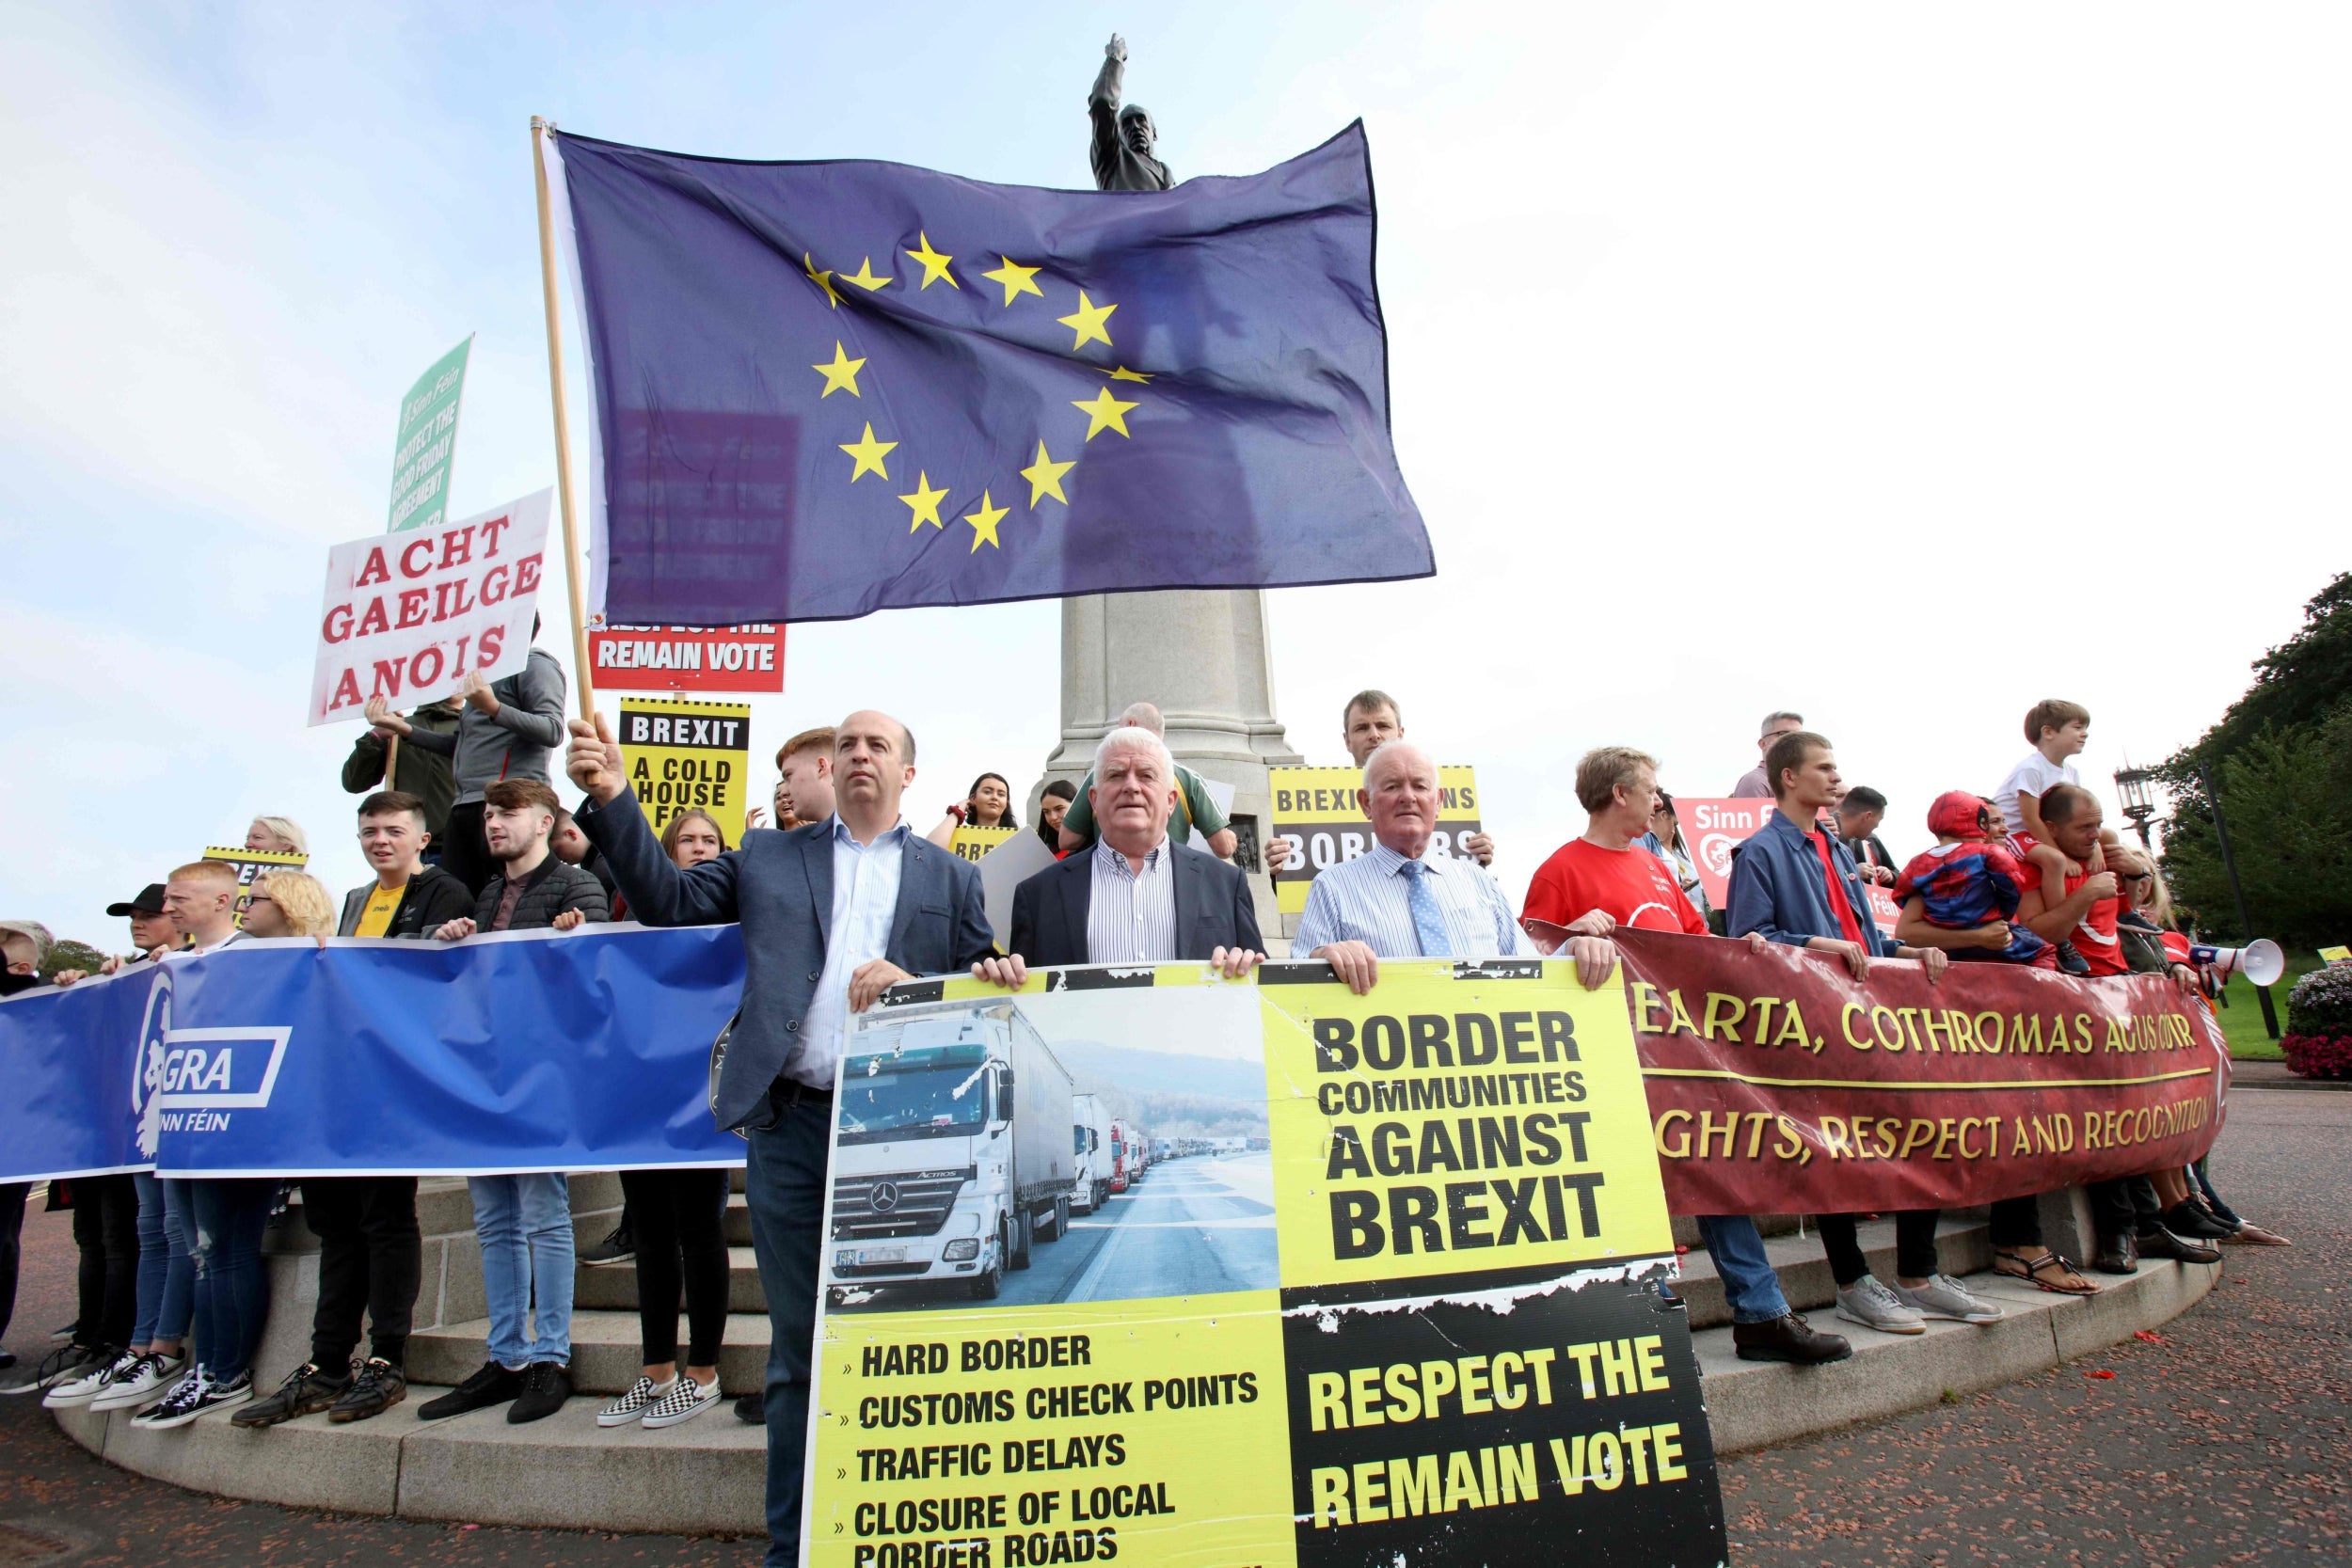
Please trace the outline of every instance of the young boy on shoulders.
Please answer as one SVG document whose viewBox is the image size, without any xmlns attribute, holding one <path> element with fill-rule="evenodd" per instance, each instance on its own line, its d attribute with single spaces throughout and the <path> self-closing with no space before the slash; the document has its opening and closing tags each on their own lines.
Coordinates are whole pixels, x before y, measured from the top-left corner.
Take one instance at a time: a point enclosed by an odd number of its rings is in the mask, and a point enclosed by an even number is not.
<svg viewBox="0 0 2352 1568">
<path fill-rule="evenodd" d="M 1941 794 L 1929 809 L 1928 825 L 1937 846 L 1911 859 L 1895 883 L 1894 895 L 1902 910 L 1896 940 L 1912 946 L 1944 946 L 1954 960 L 2002 961 L 2054 969 L 2058 962 L 2053 945 L 2021 924 L 2013 924 L 2025 878 L 2013 854 L 1997 841 L 2000 821 L 1986 801 L 1963 790 Z"/>
<path fill-rule="evenodd" d="M 2038 866 L 2045 876 L 2062 879 L 2105 869 L 2102 858 L 2095 850 L 2090 866 L 2075 863 L 2054 846 L 2040 809 L 2042 799 L 2058 784 L 2079 785 L 2080 780 L 2070 759 L 2085 750 L 2090 719 L 2087 708 L 2066 700 L 2043 699 L 2026 715 L 2024 729 L 2033 748 L 2010 771 L 1996 792 L 1995 802 L 2020 859 Z"/>
</svg>

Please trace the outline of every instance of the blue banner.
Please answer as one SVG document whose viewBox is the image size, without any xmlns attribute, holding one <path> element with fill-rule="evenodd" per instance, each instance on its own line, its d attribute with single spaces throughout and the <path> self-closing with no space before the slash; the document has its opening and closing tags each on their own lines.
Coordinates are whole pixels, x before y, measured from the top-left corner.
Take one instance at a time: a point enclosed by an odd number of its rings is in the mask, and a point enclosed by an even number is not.
<svg viewBox="0 0 2352 1568">
<path fill-rule="evenodd" d="M 1375 210 L 1367 143 L 1359 123 L 1257 176 L 1194 178 L 1165 191 L 1100 193 L 1003 186 L 874 160 L 761 163 L 688 156 L 563 134 L 557 180 L 580 289 L 593 392 L 592 604 L 616 623 L 707 626 L 856 617 L 882 609 L 1153 589 L 1299 585 L 1429 576 L 1432 549 L 1391 444 L 1385 328 L 1374 277 Z"/>
<path fill-rule="evenodd" d="M 166 1175 L 464 1174 L 740 1164 L 743 1143 L 714 1128 L 707 1107 L 707 1053 L 739 998 L 744 965 L 735 926 L 660 930 L 619 926 L 479 937 L 460 943 L 368 940 L 253 942 L 59 991 L 29 993 L 0 1004 L 0 1053 L 14 1091 L 0 1101 L 0 1180 L 149 1166 Z"/>
</svg>

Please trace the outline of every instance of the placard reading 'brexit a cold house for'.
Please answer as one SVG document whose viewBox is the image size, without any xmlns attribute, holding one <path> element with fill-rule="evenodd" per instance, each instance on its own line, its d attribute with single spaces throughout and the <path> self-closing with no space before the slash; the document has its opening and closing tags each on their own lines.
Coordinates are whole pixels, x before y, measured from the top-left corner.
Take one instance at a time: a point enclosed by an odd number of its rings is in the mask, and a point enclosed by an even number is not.
<svg viewBox="0 0 2352 1568">
<path fill-rule="evenodd" d="M 631 697 L 620 700 L 617 738 L 622 745 L 628 780 L 657 833 L 684 810 L 701 807 L 721 823 L 731 847 L 744 832 L 749 755 L 749 705 Z"/>
<path fill-rule="evenodd" d="M 1320 963 L 1267 964 L 1251 981 L 1222 982 L 1196 965 L 1051 971 L 1015 993 L 963 979 L 903 984 L 858 1020 L 842 1062 L 813 1394 L 804 1561 L 812 1568 L 1006 1568 L 1119 1560 L 1195 1568 L 1487 1564 L 1540 1540 L 1599 1562 L 1718 1564 L 1724 1549 L 1711 1450 L 1683 1310 L 1655 1291 L 1674 1254 L 1621 987 L 1585 992 L 1565 964 L 1387 963 L 1372 994 L 1354 997 Z"/>
<path fill-rule="evenodd" d="M 1312 879 L 1323 870 L 1365 853 L 1375 843 L 1369 820 L 1357 800 L 1363 777 L 1355 768 L 1281 768 L 1269 770 L 1272 832 L 1290 841 L 1289 859 L 1274 878 L 1279 909 L 1286 913 L 1303 912 Z M 1474 769 L 1467 767 L 1440 767 L 1438 824 L 1432 837 L 1432 853 L 1454 854 L 1465 838 L 1482 832 Z"/>
</svg>

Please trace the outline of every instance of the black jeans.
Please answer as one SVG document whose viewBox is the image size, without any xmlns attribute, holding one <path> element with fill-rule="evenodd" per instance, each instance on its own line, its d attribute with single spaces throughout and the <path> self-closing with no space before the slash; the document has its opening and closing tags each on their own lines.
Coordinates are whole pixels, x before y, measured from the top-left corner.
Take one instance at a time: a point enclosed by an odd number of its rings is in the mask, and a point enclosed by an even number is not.
<svg viewBox="0 0 2352 1568">
<path fill-rule="evenodd" d="M 484 803 L 479 800 L 452 806 L 444 837 L 440 842 L 442 870 L 459 879 L 476 899 L 498 867 L 488 855 L 484 829 Z"/>
<path fill-rule="evenodd" d="M 21 1264 L 21 1231 L 24 1210 L 31 1183 L 17 1182 L 0 1184 L 0 1340 L 4 1340 L 12 1318 Z"/>
<path fill-rule="evenodd" d="M 138 1252 L 136 1188 L 130 1174 L 74 1179 L 72 1182 L 73 1236 L 79 1252 L 77 1344 L 86 1348 L 107 1347 L 119 1350 L 127 1346 L 135 1321 Z"/>
<path fill-rule="evenodd" d="M 1895 1216 L 1897 1227 L 1897 1273 L 1899 1277 L 1926 1277 L 1940 1272 L 1934 1238 L 1940 1211 L 1930 1210 L 1899 1212 Z M 1853 1284 L 1870 1271 L 1857 1240 L 1855 1214 L 1827 1214 L 1815 1216 L 1821 1242 L 1837 1285 L 1843 1288 Z"/>
<path fill-rule="evenodd" d="M 416 1213 L 417 1179 L 410 1177 L 306 1178 L 303 1183 L 305 1219 L 321 1240 L 318 1300 L 313 1318 L 311 1361 L 329 1376 L 341 1374 L 353 1357 L 366 1315 L 372 1354 L 402 1370 L 421 1281 L 421 1234 Z"/>
<path fill-rule="evenodd" d="M 649 1169 L 620 1172 L 635 1250 L 644 1363 L 650 1365 L 676 1361 L 679 1298 L 682 1285 L 689 1325 L 689 1366 L 715 1367 L 727 1318 L 730 1265 L 723 1227 L 730 1182 L 725 1169 Z"/>
<path fill-rule="evenodd" d="M 2039 1196 L 2030 1196 L 1998 1200 L 1990 1205 L 1988 1217 L 1989 1240 L 1995 1248 L 2040 1249 L 2043 1244 Z"/>
<path fill-rule="evenodd" d="M 2151 1182 L 2145 1175 L 2090 1183 L 2085 1188 L 2097 1231 L 2101 1237 L 2145 1234 L 2160 1226 L 2162 1210 Z"/>
</svg>

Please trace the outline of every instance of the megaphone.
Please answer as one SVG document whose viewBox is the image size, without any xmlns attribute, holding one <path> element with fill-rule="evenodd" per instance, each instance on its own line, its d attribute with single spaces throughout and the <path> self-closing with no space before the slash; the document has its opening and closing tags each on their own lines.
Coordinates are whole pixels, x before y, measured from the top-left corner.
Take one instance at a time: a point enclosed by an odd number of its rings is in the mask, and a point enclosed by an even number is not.
<svg viewBox="0 0 2352 1568">
<path fill-rule="evenodd" d="M 2232 973 L 2242 973 L 2254 986 L 2263 987 L 2273 985 L 2282 977 L 2285 967 L 2283 952 L 2276 942 L 2267 939 L 2259 939 L 2241 949 L 2204 944 L 2191 945 L 2190 961 L 2197 966 L 2209 966 L 2224 978 Z"/>
</svg>

